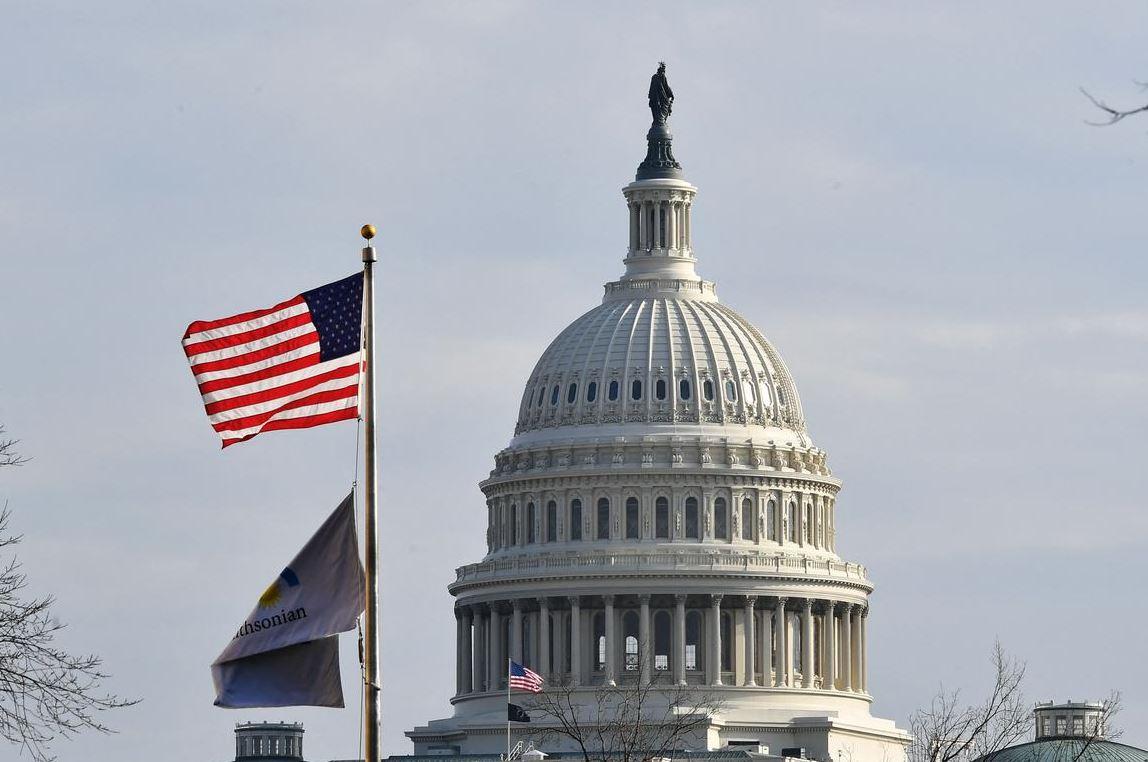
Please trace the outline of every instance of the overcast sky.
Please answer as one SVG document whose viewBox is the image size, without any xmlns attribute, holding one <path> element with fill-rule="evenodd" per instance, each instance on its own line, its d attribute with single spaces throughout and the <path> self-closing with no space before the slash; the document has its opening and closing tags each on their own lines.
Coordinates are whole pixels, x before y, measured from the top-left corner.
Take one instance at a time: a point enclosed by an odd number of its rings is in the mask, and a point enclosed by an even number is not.
<svg viewBox="0 0 1148 762">
<path fill-rule="evenodd" d="M 447 582 L 484 552 L 485 503 L 477 486 L 511 436 L 523 383 L 548 341 L 601 297 L 601 284 L 620 275 L 628 220 L 621 193 L 644 154 L 647 79 L 663 58 L 675 93 L 675 152 L 699 192 L 692 222 L 700 272 L 781 350 L 798 382 L 812 435 L 846 485 L 838 504 L 839 552 L 868 566 L 875 583 L 869 634 L 874 713 L 902 722 L 943 683 L 975 693 L 984 687 L 993 638 L 1026 662 L 1031 700 L 1096 698 L 1122 688 L 1129 743 L 1148 744 L 1148 659 L 1144 659 L 1148 385 L 1147 227 L 1148 117 L 1099 130 L 1078 86 L 1128 105 L 1144 99 L 1132 80 L 1147 79 L 1145 3 L 676 3 L 650 3 L 6 3 L 0 36 L 0 419 L 31 462 L 0 474 L 33 593 L 55 593 L 66 647 L 104 656 L 112 690 L 144 701 L 106 718 L 120 734 L 58 744 L 61 760 L 230 760 L 233 722 L 274 718 L 304 721 L 309 760 L 354 757 L 359 720 L 353 643 L 343 642 L 348 710 L 217 710 L 207 668 L 264 588 L 347 491 L 354 466 L 354 425 L 272 434 L 220 452 L 178 342 L 187 323 L 269 305 L 355 271 L 362 222 L 380 226 L 384 736 L 387 753 L 409 753 L 404 730 L 451 712 L 455 629 Z"/>
</svg>

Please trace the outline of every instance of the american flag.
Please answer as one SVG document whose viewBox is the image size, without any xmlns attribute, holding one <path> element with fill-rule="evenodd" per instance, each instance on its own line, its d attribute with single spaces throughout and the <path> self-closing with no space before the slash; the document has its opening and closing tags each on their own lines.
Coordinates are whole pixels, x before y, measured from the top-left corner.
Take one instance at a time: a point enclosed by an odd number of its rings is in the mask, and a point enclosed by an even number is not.
<svg viewBox="0 0 1148 762">
<path fill-rule="evenodd" d="M 362 273 L 311 290 L 268 309 L 258 310 L 216 320 L 192 322 L 183 336 L 183 346 L 201 394 L 210 423 L 222 439 L 223 447 L 252 438 L 263 431 L 312 427 L 358 416 L 358 391 L 361 360 Z"/>
<path fill-rule="evenodd" d="M 534 693 L 538 693 L 542 691 L 543 679 L 539 674 L 510 659 L 509 666 L 509 687 Z"/>
</svg>

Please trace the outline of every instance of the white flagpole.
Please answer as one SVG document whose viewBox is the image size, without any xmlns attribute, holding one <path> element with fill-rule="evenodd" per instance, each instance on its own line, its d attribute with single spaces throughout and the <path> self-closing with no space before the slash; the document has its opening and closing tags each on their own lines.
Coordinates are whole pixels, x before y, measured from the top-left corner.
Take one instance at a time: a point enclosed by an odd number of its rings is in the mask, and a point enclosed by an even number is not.
<svg viewBox="0 0 1148 762">
<path fill-rule="evenodd" d="M 509 718 L 509 714 L 511 697 L 511 668 L 512 660 L 508 658 L 507 687 L 507 755 L 506 759 L 509 762 L 511 753 L 511 722 Z"/>
<path fill-rule="evenodd" d="M 380 687 L 378 619 L 377 512 L 375 397 L 375 354 L 373 265 L 377 260 L 375 249 L 371 243 L 376 231 L 373 225 L 364 225 L 360 231 L 367 244 L 362 250 L 364 314 L 364 379 L 361 399 L 365 438 L 364 511 L 365 587 L 366 595 L 364 617 L 364 762 L 378 762 L 380 758 Z"/>
</svg>

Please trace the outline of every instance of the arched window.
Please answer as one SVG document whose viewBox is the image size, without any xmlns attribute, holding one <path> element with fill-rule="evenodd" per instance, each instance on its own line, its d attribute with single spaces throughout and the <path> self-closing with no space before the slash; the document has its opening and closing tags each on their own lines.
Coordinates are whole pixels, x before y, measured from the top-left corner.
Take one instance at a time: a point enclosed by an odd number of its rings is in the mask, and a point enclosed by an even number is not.
<svg viewBox="0 0 1148 762">
<path fill-rule="evenodd" d="M 725 396 L 727 401 L 733 402 L 737 400 L 737 390 L 733 380 L 727 379 L 725 383 Z"/>
<path fill-rule="evenodd" d="M 537 407 L 541 407 L 543 404 L 545 396 L 545 386 L 541 385 L 538 389 L 536 405 Z"/>
<path fill-rule="evenodd" d="M 754 540 L 754 520 L 752 502 L 749 498 L 744 498 L 742 502 L 741 525 L 741 539 L 746 540 Z"/>
<path fill-rule="evenodd" d="M 749 404 L 754 404 L 756 400 L 756 394 L 754 384 L 751 379 L 746 379 L 743 383 L 745 398 Z"/>
<path fill-rule="evenodd" d="M 671 636 L 672 621 L 670 613 L 666 611 L 657 611 L 653 617 L 653 656 L 654 662 L 653 666 L 655 671 L 666 671 L 670 670 Z"/>
<path fill-rule="evenodd" d="M 686 621 L 685 670 L 695 671 L 704 669 L 703 626 L 701 611 L 687 611 Z"/>
<path fill-rule="evenodd" d="M 698 504 L 697 499 L 693 497 L 688 497 L 685 501 L 685 534 L 686 538 L 696 540 L 700 539 L 699 527 Z"/>
<path fill-rule="evenodd" d="M 611 380 L 608 389 L 608 399 L 611 401 L 616 401 L 619 397 L 619 382 L 616 380 Z"/>
<path fill-rule="evenodd" d="M 688 401 L 691 396 L 691 388 L 689 380 L 684 378 L 679 381 L 679 397 L 684 401 Z"/>
<path fill-rule="evenodd" d="M 568 385 L 567 398 L 567 403 L 570 404 L 574 403 L 577 397 L 577 383 L 572 383 Z"/>
<path fill-rule="evenodd" d="M 792 502 L 789 505 L 789 528 L 788 535 L 786 539 L 791 542 L 797 543 L 799 517 L 797 504 Z"/>
<path fill-rule="evenodd" d="M 639 379 L 633 379 L 631 387 L 631 396 L 632 400 L 637 401 L 641 399 L 642 395 L 642 381 Z"/>
<path fill-rule="evenodd" d="M 513 503 L 510 508 L 510 545 L 514 545 L 518 544 L 518 520 L 517 505 Z"/>
<path fill-rule="evenodd" d="M 722 612 L 720 616 L 720 662 L 722 671 L 732 671 L 732 652 L 733 648 L 732 635 L 732 624 L 730 612 Z"/>
<path fill-rule="evenodd" d="M 712 380 L 706 378 L 703 383 L 703 394 L 706 400 L 712 402 L 714 399 L 714 386 Z"/>
<path fill-rule="evenodd" d="M 656 382 L 655 389 L 656 399 L 661 401 L 666 399 L 667 389 L 666 381 L 663 379 L 658 379 Z"/>
<path fill-rule="evenodd" d="M 727 502 L 724 497 L 717 497 L 714 501 L 714 535 L 716 539 L 729 540 L 729 518 Z"/>
<path fill-rule="evenodd" d="M 803 534 L 805 544 L 812 544 L 812 505 L 806 504 L 804 512 L 804 529 Z"/>
<path fill-rule="evenodd" d="M 529 502 L 526 508 L 526 518 L 527 526 L 525 539 L 526 543 L 534 543 L 536 540 L 536 508 L 534 502 Z"/>
<path fill-rule="evenodd" d="M 655 537 L 661 539 L 668 539 L 670 535 L 669 530 L 670 524 L 668 499 L 665 497 L 658 497 L 655 502 Z"/>
<path fill-rule="evenodd" d="M 601 540 L 610 538 L 610 529 L 609 525 L 610 519 L 610 504 L 607 498 L 603 497 L 598 500 L 597 507 L 597 539 Z"/>
<path fill-rule="evenodd" d="M 546 522 L 546 542 L 557 542 L 557 503 L 552 500 L 547 503 Z"/>
<path fill-rule="evenodd" d="M 773 500 L 769 500 L 766 509 L 766 517 L 767 539 L 773 541 L 777 541 L 776 524 L 777 517 L 776 514 L 776 505 Z"/>
<path fill-rule="evenodd" d="M 569 536 L 572 541 L 582 539 L 582 503 L 580 499 L 575 499 L 571 501 L 570 516 Z"/>
<path fill-rule="evenodd" d="M 558 402 L 559 396 L 559 385 L 555 384 L 552 389 L 550 403 L 552 406 L 556 406 Z"/>
<path fill-rule="evenodd" d="M 606 648 L 605 623 L 604 613 L 600 612 L 596 612 L 593 617 L 593 641 L 595 645 L 595 671 L 603 671 L 605 668 L 607 655 Z"/>
<path fill-rule="evenodd" d="M 633 611 L 628 611 L 622 616 L 623 637 L 625 653 L 624 667 L 625 671 L 637 671 L 639 666 L 639 655 L 638 642 L 639 629 L 638 614 Z"/>
<path fill-rule="evenodd" d="M 587 402 L 593 402 L 596 400 L 597 392 L 597 381 L 590 381 L 587 387 L 586 398 Z"/>
<path fill-rule="evenodd" d="M 769 405 L 771 398 L 768 384 L 762 384 L 760 388 L 762 401 L 764 405 Z"/>
<path fill-rule="evenodd" d="M 625 508 L 626 539 L 639 539 L 639 501 L 634 496 L 626 499 Z"/>
</svg>

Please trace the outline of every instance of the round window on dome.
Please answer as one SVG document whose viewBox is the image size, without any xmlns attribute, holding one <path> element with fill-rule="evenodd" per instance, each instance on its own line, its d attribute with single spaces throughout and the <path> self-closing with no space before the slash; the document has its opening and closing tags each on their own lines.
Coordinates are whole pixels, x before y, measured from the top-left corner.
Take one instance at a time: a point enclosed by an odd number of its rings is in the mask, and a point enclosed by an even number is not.
<svg viewBox="0 0 1148 762">
<path fill-rule="evenodd" d="M 703 393 L 706 400 L 711 402 L 714 401 L 714 386 L 712 380 L 706 379 L 703 383 Z"/>
<path fill-rule="evenodd" d="M 568 388 L 567 396 L 566 397 L 567 403 L 572 404 L 574 403 L 577 397 L 577 383 L 571 383 Z"/>
<path fill-rule="evenodd" d="M 586 399 L 587 402 L 593 402 L 596 400 L 597 392 L 597 384 L 595 381 L 591 381 L 587 386 Z"/>
<path fill-rule="evenodd" d="M 637 401 L 641 399 L 642 395 L 642 382 L 639 378 L 632 381 L 631 392 L 631 396 L 632 400 Z"/>
<path fill-rule="evenodd" d="M 655 386 L 656 398 L 660 401 L 666 399 L 667 391 L 667 385 L 664 379 L 658 379 Z"/>
<path fill-rule="evenodd" d="M 691 389 L 689 379 L 681 379 L 679 383 L 679 397 L 684 401 L 688 401 L 691 396 Z"/>
<path fill-rule="evenodd" d="M 616 401 L 619 397 L 619 382 L 616 380 L 612 380 L 609 385 L 608 390 L 608 399 L 611 401 Z"/>
</svg>

